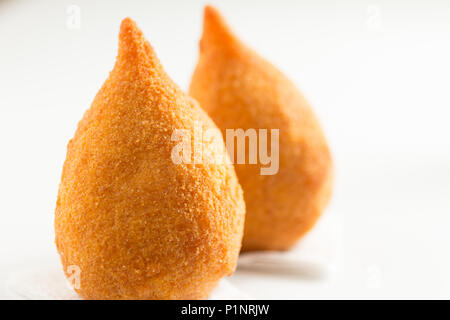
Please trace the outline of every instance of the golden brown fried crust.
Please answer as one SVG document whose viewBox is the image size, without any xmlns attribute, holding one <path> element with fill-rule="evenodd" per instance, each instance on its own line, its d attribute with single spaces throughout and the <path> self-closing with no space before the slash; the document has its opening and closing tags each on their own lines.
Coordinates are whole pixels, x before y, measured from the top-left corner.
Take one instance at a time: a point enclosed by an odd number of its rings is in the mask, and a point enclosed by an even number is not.
<svg viewBox="0 0 450 320">
<path fill-rule="evenodd" d="M 280 138 L 279 143 L 280 156 L 279 171 L 276 175 L 268 176 L 260 175 L 260 165 L 234 165 L 243 190 L 247 209 L 243 245 L 243 250 L 282 250 L 290 247 L 315 224 L 330 199 L 332 175 L 332 161 L 325 137 L 319 124 L 308 103 L 292 82 L 272 65 L 242 43 L 230 30 L 216 9 L 206 6 L 204 14 L 204 24 L 198 64 L 193 74 L 189 92 L 200 104 L 222 130 L 239 128 L 248 129 L 279 129 Z"/>
<path fill-rule="evenodd" d="M 115 66 L 81 121 L 73 139 L 69 142 L 60 185 L 55 216 L 56 245 L 66 274 L 70 265 L 77 265 L 81 270 L 81 287 L 75 291 L 84 299 L 201 299 L 207 297 L 220 279 L 234 271 L 241 244 L 245 206 L 241 190 L 232 165 L 210 165 L 174 164 L 171 159 L 171 150 L 179 142 L 171 141 L 173 129 L 187 129 L 192 132 L 195 122 L 199 121 L 204 129 L 215 128 L 214 124 L 194 100 L 185 95 L 167 76 L 149 43 L 131 19 L 127 18 L 121 24 L 118 56 Z M 219 145 L 205 145 L 212 152 L 223 149 L 224 145 L 221 140 Z"/>
</svg>

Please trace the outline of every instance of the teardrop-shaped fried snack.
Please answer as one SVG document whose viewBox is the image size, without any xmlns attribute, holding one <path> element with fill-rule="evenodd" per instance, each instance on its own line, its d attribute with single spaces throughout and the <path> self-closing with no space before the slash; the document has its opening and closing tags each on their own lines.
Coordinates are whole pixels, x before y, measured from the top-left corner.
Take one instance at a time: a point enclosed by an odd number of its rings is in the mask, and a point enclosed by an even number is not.
<svg viewBox="0 0 450 320">
<path fill-rule="evenodd" d="M 81 297 L 88 299 L 201 299 L 207 297 L 221 278 L 234 272 L 241 244 L 245 206 L 241 189 L 231 163 L 203 164 L 175 163 L 172 159 L 172 150 L 177 143 L 170 138 L 176 128 L 193 132 L 196 122 L 204 130 L 217 128 L 196 102 L 180 90 L 165 73 L 151 46 L 133 21 L 127 17 L 121 24 L 119 40 L 119 51 L 114 68 L 79 124 L 73 139 L 69 142 L 60 185 L 55 216 L 56 245 L 67 277 L 76 286 L 77 271 L 81 277 L 76 290 Z M 219 140 L 205 140 L 201 145 L 210 155 L 225 149 L 221 136 Z"/>
<path fill-rule="evenodd" d="M 308 103 L 292 82 L 273 66 L 244 44 L 232 33 L 216 9 L 209 7 L 205 7 L 203 33 L 200 43 L 200 53 L 198 63 L 192 78 L 189 92 L 207 112 L 223 132 L 225 137 L 225 129 L 268 129 L 279 129 L 279 168 L 270 174 L 263 175 L 261 170 L 269 164 L 249 164 L 249 148 L 246 149 L 246 164 L 235 164 L 237 175 L 243 189 L 246 206 L 246 217 L 243 244 L 243 250 L 282 250 L 293 246 L 307 231 L 311 229 L 325 208 L 330 197 L 332 176 L 332 161 L 325 137 L 319 124 Z M 267 138 L 269 150 L 271 138 Z"/>
</svg>

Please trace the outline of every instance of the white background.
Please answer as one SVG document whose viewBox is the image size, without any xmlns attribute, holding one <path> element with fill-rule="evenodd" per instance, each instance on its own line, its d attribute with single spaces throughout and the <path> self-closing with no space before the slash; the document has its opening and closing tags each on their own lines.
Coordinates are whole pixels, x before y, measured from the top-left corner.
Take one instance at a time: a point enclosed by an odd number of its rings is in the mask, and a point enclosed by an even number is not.
<svg viewBox="0 0 450 320">
<path fill-rule="evenodd" d="M 260 1 L 212 1 L 222 12 L 238 35 L 295 81 L 314 107 L 328 136 L 336 164 L 335 194 L 327 214 L 339 216 L 343 228 L 340 264 L 336 274 L 321 279 L 281 276 L 239 271 L 231 278 L 232 283 L 257 298 L 450 298 L 449 254 L 450 200 L 450 1 L 311 1 Z M 77 123 L 111 70 L 116 56 L 118 29 L 122 18 L 129 16 L 136 21 L 154 47 L 168 73 L 183 89 L 187 89 L 197 58 L 204 1 L 22 1 L 0 0 L 0 284 L 7 278 L 10 271 L 31 261 L 35 263 L 55 255 L 52 224 L 58 185 L 68 140 L 72 137 Z M 68 22 L 67 8 L 74 3 L 81 9 L 80 29 L 73 29 Z M 6 293 L 0 289 L 0 298 L 7 298 Z"/>
</svg>

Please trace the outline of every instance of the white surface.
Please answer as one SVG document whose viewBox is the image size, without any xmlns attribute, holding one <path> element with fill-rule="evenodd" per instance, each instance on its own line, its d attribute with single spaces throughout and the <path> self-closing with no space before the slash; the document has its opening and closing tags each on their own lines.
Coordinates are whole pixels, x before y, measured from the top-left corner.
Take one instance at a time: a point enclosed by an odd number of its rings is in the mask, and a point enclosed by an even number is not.
<svg viewBox="0 0 450 320">
<path fill-rule="evenodd" d="M 341 266 L 332 277 L 316 278 L 269 274 L 239 270 L 229 281 L 255 298 L 450 298 L 449 254 L 450 196 L 450 76 L 450 2 L 446 1 L 293 1 L 281 1 L 214 1 L 241 38 L 270 60 L 295 81 L 313 105 L 329 138 L 336 164 L 335 193 L 329 212 L 338 212 L 343 226 Z M 129 16 L 135 19 L 155 48 L 166 70 L 181 87 L 186 89 L 197 58 L 203 1 L 123 1 L 20 1 L 2 0 L 0 4 L 0 195 L 0 283 L 13 270 L 27 261 L 54 253 L 52 222 L 58 184 L 67 143 L 73 134 L 77 123 L 112 68 L 116 54 L 118 28 L 122 17 Z M 67 6 L 77 4 L 81 10 L 80 30 L 67 28 Z"/>
<path fill-rule="evenodd" d="M 297 277 L 303 277 L 313 279 L 318 279 L 332 276 L 340 266 L 340 262 L 339 258 L 342 254 L 342 226 L 336 214 L 326 213 L 319 221 L 313 229 L 303 238 L 301 242 L 289 250 L 280 252 L 274 251 L 267 251 L 245 252 L 240 255 L 238 263 L 238 270 L 257 271 L 263 273 L 274 274 Z"/>
</svg>

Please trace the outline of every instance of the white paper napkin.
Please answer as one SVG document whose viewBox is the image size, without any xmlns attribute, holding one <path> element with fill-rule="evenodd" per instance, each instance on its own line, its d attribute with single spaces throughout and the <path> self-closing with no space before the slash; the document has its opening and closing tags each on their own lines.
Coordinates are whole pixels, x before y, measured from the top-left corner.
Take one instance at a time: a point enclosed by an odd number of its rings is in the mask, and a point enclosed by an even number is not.
<svg viewBox="0 0 450 320">
<path fill-rule="evenodd" d="M 32 264 L 40 267 L 29 267 L 20 269 L 11 274 L 6 284 L 7 292 L 11 299 L 40 300 L 80 300 L 80 298 L 70 286 L 63 273 L 62 268 L 59 264 L 59 261 L 51 265 L 47 263 L 42 267 L 42 262 Z M 249 299 L 249 297 L 230 283 L 226 279 L 222 279 L 219 284 L 210 296 L 209 300 L 230 300 L 234 299 L 239 300 Z"/>
<path fill-rule="evenodd" d="M 342 228 L 338 217 L 330 212 L 323 215 L 316 225 L 295 247 L 288 251 L 277 252 L 275 251 L 260 251 L 244 253 L 240 255 L 238 263 L 238 269 L 253 270 L 263 272 L 282 274 L 303 275 L 301 276 L 316 278 L 330 275 L 337 267 L 340 248 L 342 241 Z"/>
<path fill-rule="evenodd" d="M 314 228 L 292 250 L 281 252 L 252 252 L 240 254 L 238 265 L 238 271 L 242 269 L 277 274 L 318 278 L 330 275 L 337 266 L 342 237 L 341 232 L 341 225 L 337 216 L 330 214 L 325 214 Z M 63 273 L 58 257 L 54 257 L 28 263 L 26 267 L 17 270 L 10 275 L 6 284 L 7 293 L 14 299 L 59 300 L 67 300 L 80 299 L 70 286 Z M 222 279 L 217 287 L 210 296 L 211 300 L 249 299 L 250 297 L 233 285 L 226 279 Z"/>
</svg>

